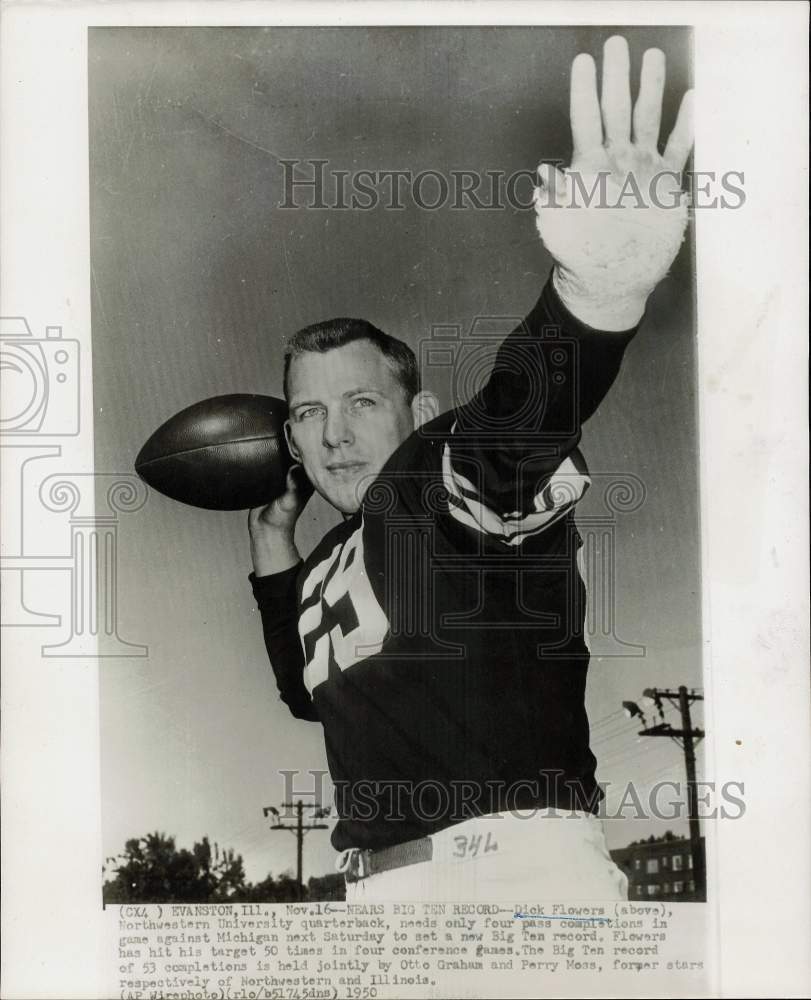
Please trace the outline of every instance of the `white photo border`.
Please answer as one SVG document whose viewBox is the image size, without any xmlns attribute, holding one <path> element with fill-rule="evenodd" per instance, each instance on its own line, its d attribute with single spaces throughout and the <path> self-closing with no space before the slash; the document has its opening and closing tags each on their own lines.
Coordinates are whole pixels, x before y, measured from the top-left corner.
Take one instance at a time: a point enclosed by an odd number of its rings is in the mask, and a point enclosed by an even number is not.
<svg viewBox="0 0 811 1000">
<path fill-rule="evenodd" d="M 696 102 L 696 169 L 744 171 L 747 202 L 739 211 L 696 213 L 703 606 L 708 776 L 745 782 L 746 817 L 717 824 L 708 855 L 715 996 L 803 996 L 811 987 L 807 942 L 811 933 L 811 837 L 808 645 L 807 364 L 808 299 L 807 4 L 797 3 L 421 3 L 144 2 L 7 4 L 2 9 L 2 315 L 24 315 L 37 332 L 56 324 L 81 343 L 81 431 L 61 444 L 65 460 L 76 473 L 93 472 L 87 121 L 87 27 L 106 25 L 514 24 L 689 25 L 694 27 Z M 43 660 L 29 629 L 4 629 L 2 768 L 3 788 L 3 996 L 103 997 L 105 956 L 102 930 L 97 659 Z M 4 553 L 14 549 L 13 523 L 3 523 Z"/>
</svg>

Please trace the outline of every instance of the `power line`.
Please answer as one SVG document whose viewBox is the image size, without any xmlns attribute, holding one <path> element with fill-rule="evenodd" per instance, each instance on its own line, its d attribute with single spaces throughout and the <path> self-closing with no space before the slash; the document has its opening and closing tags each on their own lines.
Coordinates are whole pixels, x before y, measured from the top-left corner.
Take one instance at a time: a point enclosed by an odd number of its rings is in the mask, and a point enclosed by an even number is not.
<svg viewBox="0 0 811 1000">
<path fill-rule="evenodd" d="M 644 728 L 637 735 L 641 737 L 666 738 L 677 743 L 683 750 L 687 781 L 688 815 L 692 859 L 697 895 L 699 899 L 706 898 L 706 877 L 703 846 L 701 840 L 698 812 L 698 796 L 696 784 L 696 762 L 695 747 L 705 736 L 703 728 L 693 728 L 690 709 L 694 702 L 703 702 L 703 696 L 683 685 L 676 690 L 650 688 L 643 690 L 643 697 L 655 707 L 659 718 L 659 722 L 649 726 L 643 711 L 635 702 L 626 701 L 621 704 L 630 718 L 639 717 Z M 677 729 L 665 719 L 663 700 L 678 708 L 681 726 Z"/>
<path fill-rule="evenodd" d="M 610 720 L 617 718 L 622 718 L 624 714 L 621 710 L 615 710 L 600 718 L 600 719 L 590 721 L 590 727 L 592 730 L 604 724 Z"/>
<path fill-rule="evenodd" d="M 647 772 L 643 775 L 631 780 L 633 784 L 639 787 L 644 787 L 653 783 L 655 779 L 661 779 L 668 775 L 677 773 L 680 769 L 680 764 L 671 762 Z M 618 785 L 607 793 L 607 796 L 615 795 L 619 796 L 623 794 L 626 787 Z"/>
<path fill-rule="evenodd" d="M 628 735 L 628 727 L 626 725 L 616 731 L 606 736 L 601 737 L 591 742 L 592 749 L 604 746 L 616 739 L 621 737 L 627 739 Z"/>
<path fill-rule="evenodd" d="M 599 755 L 599 762 L 604 763 L 615 763 L 621 761 L 627 761 L 631 763 L 635 761 L 643 759 L 641 740 L 636 739 L 630 746 L 614 746 Z M 647 759 L 652 751 L 645 749 L 644 755 L 644 759 Z"/>
<path fill-rule="evenodd" d="M 598 761 L 599 766 L 616 771 L 620 767 L 624 768 L 628 773 L 638 773 L 641 769 L 649 767 L 655 760 L 656 756 L 660 753 L 662 762 L 672 754 L 667 746 L 663 746 L 654 750 L 648 751 L 644 755 L 638 752 L 630 753 L 626 751 L 617 750 L 613 754 L 605 756 Z"/>
<path fill-rule="evenodd" d="M 274 831 L 287 831 L 293 833 L 297 841 L 297 876 L 298 900 L 303 900 L 304 893 L 303 876 L 302 868 L 303 864 L 303 839 L 307 832 L 318 829 L 328 829 L 328 824 L 321 823 L 303 824 L 303 809 L 314 809 L 313 818 L 318 819 L 327 817 L 330 812 L 330 807 L 323 807 L 317 804 L 305 804 L 301 799 L 296 802 L 282 803 L 282 808 L 296 810 L 296 821 L 294 825 L 288 825 L 281 822 L 281 817 L 277 809 L 271 806 L 264 807 L 263 816 L 273 815 L 275 819 L 274 825 L 269 828 Z"/>
</svg>

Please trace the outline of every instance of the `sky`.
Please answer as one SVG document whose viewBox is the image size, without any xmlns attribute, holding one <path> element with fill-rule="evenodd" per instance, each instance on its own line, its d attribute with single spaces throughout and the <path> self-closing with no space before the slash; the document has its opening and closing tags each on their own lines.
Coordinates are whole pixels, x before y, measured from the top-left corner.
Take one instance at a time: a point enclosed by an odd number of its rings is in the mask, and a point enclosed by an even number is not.
<svg viewBox="0 0 811 1000">
<path fill-rule="evenodd" d="M 437 324 L 469 328 L 475 317 L 522 317 L 543 288 L 550 265 L 528 208 L 424 210 L 406 197 L 403 209 L 284 208 L 284 160 L 327 160 L 327 170 L 531 171 L 541 158 L 569 160 L 568 66 L 579 50 L 598 54 L 609 32 L 598 29 L 257 29 L 110 28 L 90 30 L 89 96 L 93 362 L 96 472 L 131 472 L 135 454 L 160 423 L 194 401 L 234 391 L 281 395 L 281 353 L 286 336 L 305 324 L 336 315 L 360 315 L 418 348 Z M 148 657 L 101 660 L 102 809 L 105 856 L 121 852 L 126 839 L 159 829 L 187 847 L 204 836 L 243 855 L 250 880 L 295 869 L 295 839 L 269 830 L 261 809 L 285 798 L 284 769 L 303 772 L 297 791 L 308 791 L 307 770 L 327 770 L 320 726 L 294 719 L 278 700 L 248 579 L 247 513 L 199 511 L 151 493 L 143 509 L 122 517 L 118 539 L 118 631 L 123 639 L 148 646 Z M 620 702 L 640 699 L 644 687 L 701 687 L 701 597 L 693 271 L 689 238 L 669 275 L 652 296 L 643 329 L 632 344 L 612 392 L 585 429 L 582 448 L 596 483 L 578 509 L 581 533 L 605 513 L 600 484 L 630 474 L 644 484 L 644 503 L 611 522 L 615 555 L 611 585 L 594 580 L 590 604 L 597 609 L 613 593 L 614 634 L 593 636 L 587 700 L 600 779 L 612 786 L 683 777 L 683 756 L 670 739 L 639 738 Z M 627 29 L 635 75 L 645 48 L 657 44 L 669 58 L 663 129 L 671 127 L 682 91 L 689 84 L 689 37 L 683 29 Z M 686 822 L 606 821 L 609 847 L 669 829 L 686 834 Z M 301 517 L 298 543 L 306 553 L 336 519 L 317 497 Z M 334 856 L 325 830 L 305 840 L 305 876 L 331 871 Z M 449 404 L 445 372 L 429 371 L 425 381 Z M 693 722 L 704 724 L 699 702 Z"/>
</svg>

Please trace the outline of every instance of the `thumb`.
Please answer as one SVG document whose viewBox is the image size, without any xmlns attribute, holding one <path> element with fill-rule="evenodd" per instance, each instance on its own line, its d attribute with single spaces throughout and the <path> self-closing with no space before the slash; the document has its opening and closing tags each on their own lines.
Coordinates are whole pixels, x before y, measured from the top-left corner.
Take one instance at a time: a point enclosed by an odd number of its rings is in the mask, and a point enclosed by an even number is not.
<svg viewBox="0 0 811 1000">
<path fill-rule="evenodd" d="M 295 462 L 289 469 L 286 478 L 286 492 L 279 500 L 283 508 L 287 509 L 299 505 L 304 505 L 313 493 L 314 488 L 302 465 Z"/>
<path fill-rule="evenodd" d="M 538 168 L 539 186 L 535 188 L 534 199 L 536 210 L 544 208 L 559 207 L 565 202 L 568 186 L 568 177 L 552 164 L 542 163 Z"/>
</svg>

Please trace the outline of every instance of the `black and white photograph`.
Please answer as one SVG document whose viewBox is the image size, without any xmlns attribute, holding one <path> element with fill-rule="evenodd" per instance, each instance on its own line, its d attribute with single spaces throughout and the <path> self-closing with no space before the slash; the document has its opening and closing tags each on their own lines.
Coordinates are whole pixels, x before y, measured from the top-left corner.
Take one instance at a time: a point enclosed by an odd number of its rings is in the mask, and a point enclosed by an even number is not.
<svg viewBox="0 0 811 1000">
<path fill-rule="evenodd" d="M 20 709 L 48 688 L 51 708 L 6 723 L 6 759 L 15 766 L 47 718 L 51 734 L 38 748 L 61 759 L 49 778 L 73 820 L 63 830 L 93 840 L 78 866 L 95 949 L 95 990 L 72 988 L 73 997 L 315 997 L 609 995 L 742 995 L 723 975 L 732 955 L 718 944 L 735 890 L 755 900 L 764 880 L 791 880 L 788 856 L 764 845 L 783 823 L 789 770 L 806 775 L 808 735 L 765 711 L 770 699 L 807 698 L 800 596 L 754 625 L 756 594 L 777 601 L 764 569 L 802 580 L 799 466 L 781 480 L 770 464 L 786 458 L 776 400 L 799 409 L 802 307 L 769 278 L 760 289 L 733 269 L 754 216 L 766 223 L 761 160 L 749 169 L 754 133 L 722 157 L 700 138 L 723 111 L 723 61 L 708 59 L 701 25 L 669 3 L 640 17 L 575 17 L 396 23 L 357 17 L 284 17 L 196 4 L 194 16 L 88 16 L 65 55 L 77 73 L 53 122 L 83 107 L 77 159 L 64 159 L 64 184 L 81 194 L 61 221 L 25 199 L 3 216 L 55 234 L 10 269 L 56 273 L 60 231 L 80 233 L 75 273 L 37 306 L 3 288 L 4 642 L 42 662 L 42 673 L 4 675 L 5 701 Z M 93 771 L 79 806 L 69 760 L 56 749 L 72 731 Z M 25 780 L 7 767 L 6 800 L 19 817 L 30 814 Z M 784 739 L 785 776 L 770 781 L 763 748 Z M 804 963 L 791 949 L 782 992 L 797 996 Z M 764 843 L 743 878 L 729 874 L 747 843 Z M 762 231 L 750 267 L 774 270 Z M 35 978 L 15 973 L 8 996 L 29 996 Z M 28 946 L 4 903 L 4 926 L 19 950 Z M 801 5 L 779 3 L 782 38 Z M 35 172 L 41 186 L 59 166 L 57 154 Z M 69 321 L 77 286 L 86 330 Z M 799 246 L 807 212 L 783 233 Z M 799 926 L 808 901 L 777 920 Z M 40 995 L 59 995 L 52 970 Z"/>
<path fill-rule="evenodd" d="M 254 898 L 294 889 L 292 900 L 345 890 L 347 899 L 504 897 L 704 899 L 703 846 L 686 794 L 703 738 L 693 257 L 687 191 L 680 190 L 692 145 L 691 37 L 688 29 L 448 28 L 95 28 L 88 38 L 96 469 L 134 466 L 151 489 L 145 506 L 121 521 L 119 635 L 143 646 L 143 657 L 101 673 L 103 823 L 110 874 L 105 897 L 114 902 Z M 297 845 L 270 832 L 284 821 L 294 831 L 299 799 L 312 835 L 306 839 L 306 876 L 294 866 Z M 742 195 L 726 177 L 731 205 Z"/>
</svg>

